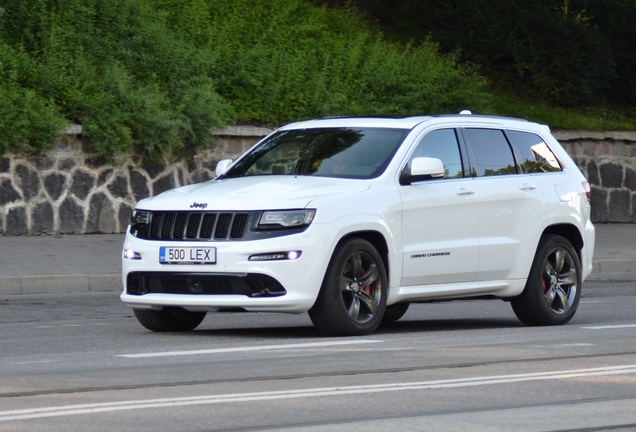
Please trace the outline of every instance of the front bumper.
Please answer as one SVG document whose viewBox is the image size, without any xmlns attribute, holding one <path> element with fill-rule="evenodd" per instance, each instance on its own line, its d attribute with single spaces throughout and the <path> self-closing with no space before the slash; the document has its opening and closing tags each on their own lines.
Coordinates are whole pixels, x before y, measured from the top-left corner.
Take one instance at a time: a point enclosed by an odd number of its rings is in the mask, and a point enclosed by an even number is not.
<svg viewBox="0 0 636 432">
<path fill-rule="evenodd" d="M 160 241 L 139 239 L 127 233 L 123 248 L 134 253 L 127 254 L 131 259 L 122 254 L 122 281 L 124 289 L 120 297 L 123 302 L 134 308 L 147 308 L 180 307 L 194 311 L 209 311 L 232 310 L 300 313 L 308 310 L 316 300 L 333 248 L 329 240 L 334 235 L 329 225 L 313 224 L 304 232 L 286 236 L 250 241 Z M 216 248 L 216 264 L 160 264 L 159 259 L 160 246 L 198 247 L 212 246 Z M 259 261 L 250 261 L 250 256 L 297 250 L 301 255 L 295 259 L 282 259 Z"/>
</svg>

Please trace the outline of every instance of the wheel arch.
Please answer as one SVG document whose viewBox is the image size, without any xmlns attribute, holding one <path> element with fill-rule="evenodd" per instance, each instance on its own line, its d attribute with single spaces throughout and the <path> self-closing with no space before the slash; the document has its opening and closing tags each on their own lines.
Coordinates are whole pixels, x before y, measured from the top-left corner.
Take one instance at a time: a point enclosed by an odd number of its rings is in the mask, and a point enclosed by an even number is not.
<svg viewBox="0 0 636 432">
<path fill-rule="evenodd" d="M 351 238 L 355 237 L 364 239 L 373 245 L 381 256 L 387 275 L 387 280 L 390 280 L 389 251 L 387 242 L 384 236 L 380 232 L 371 230 L 363 230 L 357 231 L 350 232 L 343 236 L 338 242 L 336 249 L 341 244 Z"/>
<path fill-rule="evenodd" d="M 579 260 L 581 260 L 581 251 L 584 245 L 584 241 L 580 231 L 575 225 L 566 223 L 562 223 L 549 226 L 545 229 L 542 235 L 542 238 L 550 234 L 559 235 L 565 238 L 571 243 L 575 250 L 578 256 Z"/>
</svg>

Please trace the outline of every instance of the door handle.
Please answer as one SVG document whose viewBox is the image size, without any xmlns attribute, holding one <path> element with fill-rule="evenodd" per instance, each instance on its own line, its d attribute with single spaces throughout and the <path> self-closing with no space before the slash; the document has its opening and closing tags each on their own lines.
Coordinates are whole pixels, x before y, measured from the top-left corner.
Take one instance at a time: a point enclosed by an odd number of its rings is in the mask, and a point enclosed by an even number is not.
<svg viewBox="0 0 636 432">
<path fill-rule="evenodd" d="M 536 185 L 527 183 L 523 183 L 520 187 L 520 190 L 534 190 L 538 187 Z"/>
<path fill-rule="evenodd" d="M 461 188 L 456 191 L 457 195 L 471 195 L 475 193 L 475 190 L 473 189 L 465 188 Z"/>
</svg>

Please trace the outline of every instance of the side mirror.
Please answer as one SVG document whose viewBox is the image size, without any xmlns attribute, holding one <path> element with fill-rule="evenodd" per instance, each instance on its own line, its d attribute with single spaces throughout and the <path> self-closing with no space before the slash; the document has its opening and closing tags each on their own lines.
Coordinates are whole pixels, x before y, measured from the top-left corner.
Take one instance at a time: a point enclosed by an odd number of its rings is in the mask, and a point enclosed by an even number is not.
<svg viewBox="0 0 636 432">
<path fill-rule="evenodd" d="M 232 159 L 223 159 L 217 163 L 215 170 L 215 173 L 217 177 L 223 175 L 233 163 Z"/>
<path fill-rule="evenodd" d="M 445 175 L 445 169 L 441 160 L 436 158 L 420 157 L 416 157 L 411 162 L 411 166 L 410 173 L 404 172 L 400 178 L 400 183 L 404 185 L 410 184 L 414 182 L 438 178 L 443 178 Z"/>
</svg>

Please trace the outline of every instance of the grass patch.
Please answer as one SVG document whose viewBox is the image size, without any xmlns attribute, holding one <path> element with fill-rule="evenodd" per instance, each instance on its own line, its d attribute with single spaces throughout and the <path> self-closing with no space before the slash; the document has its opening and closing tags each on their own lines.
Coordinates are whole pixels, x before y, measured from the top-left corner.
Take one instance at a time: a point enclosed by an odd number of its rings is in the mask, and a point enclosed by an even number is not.
<svg viewBox="0 0 636 432">
<path fill-rule="evenodd" d="M 593 107 L 573 109 L 569 109 L 548 106 L 544 103 L 517 98 L 511 93 L 495 89 L 489 89 L 492 96 L 493 104 L 492 111 L 487 112 L 491 114 L 506 115 L 522 118 L 549 125 L 553 129 L 578 130 L 636 130 L 636 116 L 627 112 L 616 109 L 612 110 L 605 107 Z"/>
</svg>

